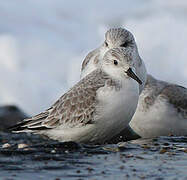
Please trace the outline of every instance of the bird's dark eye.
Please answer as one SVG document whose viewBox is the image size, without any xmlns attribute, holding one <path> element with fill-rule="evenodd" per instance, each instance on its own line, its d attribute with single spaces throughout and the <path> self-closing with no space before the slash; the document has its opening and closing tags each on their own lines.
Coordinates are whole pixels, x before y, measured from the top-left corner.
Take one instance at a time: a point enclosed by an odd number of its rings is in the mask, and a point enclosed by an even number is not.
<svg viewBox="0 0 187 180">
<path fill-rule="evenodd" d="M 126 42 L 120 45 L 122 47 L 128 47 L 129 46 L 129 42 Z"/>
<path fill-rule="evenodd" d="M 114 65 L 118 65 L 118 61 L 116 60 L 113 61 Z"/>
<path fill-rule="evenodd" d="M 108 44 L 105 40 L 105 46 L 108 47 Z"/>
</svg>

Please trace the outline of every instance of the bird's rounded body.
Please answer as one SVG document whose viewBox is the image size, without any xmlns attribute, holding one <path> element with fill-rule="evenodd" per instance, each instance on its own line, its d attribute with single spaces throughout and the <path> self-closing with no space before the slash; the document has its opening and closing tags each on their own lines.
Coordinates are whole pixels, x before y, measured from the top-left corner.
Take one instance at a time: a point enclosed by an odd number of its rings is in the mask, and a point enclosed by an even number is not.
<svg viewBox="0 0 187 180">
<path fill-rule="evenodd" d="M 96 97 L 99 101 L 95 108 L 95 115 L 90 123 L 83 126 L 79 124 L 73 127 L 73 128 L 67 124 L 63 124 L 58 127 L 48 131 L 41 131 L 40 133 L 49 137 L 56 140 L 63 141 L 73 141 L 81 143 L 103 143 L 118 133 L 123 129 L 125 125 L 128 125 L 135 111 L 138 101 L 138 94 L 139 92 L 137 84 L 138 83 L 130 79 L 125 81 L 121 80 L 119 87 L 112 86 L 108 86 L 106 81 L 106 85 L 98 89 L 96 93 Z M 130 92 L 127 95 L 126 92 Z M 109 81 L 111 80 L 106 80 Z M 125 112 L 124 110 L 125 107 Z"/>
<path fill-rule="evenodd" d="M 187 89 L 183 87 L 154 79 L 152 76 L 148 75 L 148 81 L 146 84 L 145 88 L 139 98 L 137 109 L 129 125 L 135 133 L 144 138 L 149 138 L 161 136 L 174 135 L 180 136 L 183 135 L 187 135 Z"/>
<path fill-rule="evenodd" d="M 126 126 L 127 126 L 135 111 L 137 106 L 139 95 L 139 86 L 142 82 L 133 71 L 135 69 L 133 61 L 134 53 L 128 50 L 124 50 L 123 48 L 115 48 L 108 51 L 104 57 L 101 66 L 81 80 L 62 96 L 47 110 L 37 115 L 25 120 L 11 128 L 15 132 L 30 132 L 46 136 L 52 139 L 60 141 L 73 141 L 81 143 L 103 143 L 119 133 Z"/>
</svg>

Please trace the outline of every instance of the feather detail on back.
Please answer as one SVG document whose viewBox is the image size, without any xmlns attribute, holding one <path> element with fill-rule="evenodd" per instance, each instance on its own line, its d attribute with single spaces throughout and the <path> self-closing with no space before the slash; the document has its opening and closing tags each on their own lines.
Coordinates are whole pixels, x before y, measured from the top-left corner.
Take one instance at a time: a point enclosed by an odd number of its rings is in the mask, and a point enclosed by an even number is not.
<svg viewBox="0 0 187 180">
<path fill-rule="evenodd" d="M 22 122 L 9 129 L 15 132 L 19 132 L 21 131 L 23 132 L 35 130 L 43 130 L 48 129 L 55 128 L 61 125 L 66 125 L 70 127 L 78 126 L 82 126 L 89 123 L 93 123 L 93 117 L 95 112 L 95 108 L 97 104 L 97 98 L 96 94 L 98 89 L 105 86 L 106 81 L 110 79 L 108 75 L 99 69 L 94 71 L 84 78 L 66 93 L 55 102 L 52 107 L 45 111 L 31 118 L 23 120 Z"/>
<path fill-rule="evenodd" d="M 140 96 L 140 98 L 143 97 L 143 102 L 142 106 L 146 106 L 147 111 L 155 102 L 158 98 L 162 98 L 166 100 L 166 102 L 167 102 L 175 108 L 178 113 L 182 113 L 183 117 L 186 118 L 187 118 L 187 89 L 184 87 L 174 84 L 169 83 L 164 81 L 157 80 L 150 75 L 148 75 L 147 81 L 144 90 Z"/>
<path fill-rule="evenodd" d="M 172 104 L 177 111 L 178 112 L 182 114 L 184 118 L 187 118 L 187 89 L 183 87 L 178 85 L 171 84 L 167 86 L 162 90 L 161 94 L 160 92 L 160 96 L 162 96 L 162 97 L 167 99 L 170 104 Z"/>
</svg>

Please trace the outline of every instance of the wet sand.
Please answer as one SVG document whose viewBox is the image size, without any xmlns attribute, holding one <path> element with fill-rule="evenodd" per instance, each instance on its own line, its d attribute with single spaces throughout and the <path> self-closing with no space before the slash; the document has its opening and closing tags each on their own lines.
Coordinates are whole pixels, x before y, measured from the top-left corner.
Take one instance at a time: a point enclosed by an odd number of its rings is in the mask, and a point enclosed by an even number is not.
<svg viewBox="0 0 187 180">
<path fill-rule="evenodd" d="M 152 139 L 140 139 L 132 141 L 115 144 L 101 145 L 85 145 L 72 142 L 62 143 L 45 139 L 35 135 L 23 134 L 0 133 L 0 175 L 2 180 L 18 180 L 23 179 L 34 180 L 38 179 L 53 180 L 75 179 L 79 180 L 84 179 L 89 179 L 93 180 L 98 179 L 116 180 L 127 179 L 149 179 L 160 180 L 167 179 L 176 180 L 178 179 L 183 180 L 187 180 L 187 137 L 163 137 Z M 20 148 L 20 146 L 25 146 L 25 148 Z"/>
</svg>

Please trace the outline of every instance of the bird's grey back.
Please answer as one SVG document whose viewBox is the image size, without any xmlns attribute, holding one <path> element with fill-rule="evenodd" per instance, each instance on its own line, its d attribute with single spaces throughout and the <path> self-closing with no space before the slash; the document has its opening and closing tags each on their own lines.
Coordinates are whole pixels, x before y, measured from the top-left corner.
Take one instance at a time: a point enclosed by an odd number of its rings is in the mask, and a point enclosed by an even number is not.
<svg viewBox="0 0 187 180">
<path fill-rule="evenodd" d="M 144 99 L 144 103 L 148 106 L 153 105 L 156 99 L 161 97 L 162 98 L 163 98 L 175 108 L 176 108 L 176 110 L 181 112 L 183 111 L 187 112 L 187 89 L 184 87 L 174 84 L 163 81 L 158 80 L 154 78 L 150 75 L 147 76 L 147 81 L 144 89 L 141 95 L 140 96 L 141 99 Z M 141 98 L 142 97 L 144 98 Z"/>
<path fill-rule="evenodd" d="M 82 126 L 89 123 L 93 123 L 95 113 L 95 109 L 98 102 L 97 96 L 96 94 L 98 89 L 105 86 L 106 83 L 109 86 L 116 86 L 115 82 L 111 79 L 109 75 L 108 75 L 100 69 L 97 69 L 84 78 L 66 93 L 57 100 L 52 106 L 52 107 L 41 113 L 28 119 L 25 120 L 11 129 L 14 131 L 21 132 L 36 130 L 34 131 L 41 130 L 50 129 L 58 127 L 62 125 L 65 125 L 73 127 L 79 125 L 77 126 Z"/>
</svg>

